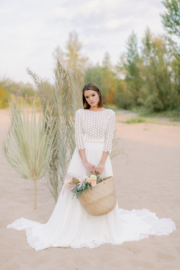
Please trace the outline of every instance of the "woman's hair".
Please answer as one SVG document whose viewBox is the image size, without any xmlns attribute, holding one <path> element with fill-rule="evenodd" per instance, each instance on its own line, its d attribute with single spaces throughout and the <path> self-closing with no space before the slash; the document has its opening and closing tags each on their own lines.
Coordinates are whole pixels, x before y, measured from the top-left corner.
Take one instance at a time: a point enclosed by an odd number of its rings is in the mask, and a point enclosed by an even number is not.
<svg viewBox="0 0 180 270">
<path fill-rule="evenodd" d="M 98 108 L 104 107 L 103 103 L 102 102 L 102 98 L 101 93 L 99 89 L 95 83 L 89 82 L 85 84 L 82 91 L 82 95 L 83 105 L 84 109 L 89 109 L 91 107 L 88 103 L 85 98 L 84 93 L 87 90 L 92 90 L 97 92 L 99 96 Z"/>
</svg>

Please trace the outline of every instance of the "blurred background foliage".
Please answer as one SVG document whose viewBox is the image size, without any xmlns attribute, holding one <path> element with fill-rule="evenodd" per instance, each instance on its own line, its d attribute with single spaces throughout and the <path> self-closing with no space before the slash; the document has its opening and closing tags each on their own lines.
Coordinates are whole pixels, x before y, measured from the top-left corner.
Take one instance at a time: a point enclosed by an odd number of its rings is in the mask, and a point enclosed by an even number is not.
<svg viewBox="0 0 180 270">
<path fill-rule="evenodd" d="M 97 64 L 95 65 L 91 64 L 88 58 L 81 54 L 83 44 L 79 41 L 77 32 L 70 32 L 64 51 L 60 46 L 56 47 L 53 53 L 54 60 L 59 61 L 65 67 L 74 70 L 78 70 L 77 77 L 77 81 L 80 81 L 79 86 L 91 81 L 97 84 L 101 91 L 105 107 L 129 109 L 142 109 L 148 113 L 171 111 L 179 112 L 180 108 L 180 46 L 179 42 L 180 32 L 180 0 L 165 0 L 163 3 L 165 7 L 165 12 L 161 16 L 165 31 L 165 34 L 159 35 L 154 35 L 148 27 L 145 31 L 144 36 L 139 42 L 135 32 L 132 32 L 126 42 L 126 47 L 124 53 L 120 56 L 116 65 L 112 65 L 109 53 L 105 53 L 104 58 L 101 65 Z M 11 94 L 22 96 L 27 102 L 30 107 L 37 92 L 33 85 L 29 84 L 19 83 L 14 82 L 8 79 L 4 79 L 0 81 L 0 108 L 6 108 L 8 105 L 8 99 Z M 81 95 L 79 91 L 79 97 L 81 100 Z"/>
</svg>

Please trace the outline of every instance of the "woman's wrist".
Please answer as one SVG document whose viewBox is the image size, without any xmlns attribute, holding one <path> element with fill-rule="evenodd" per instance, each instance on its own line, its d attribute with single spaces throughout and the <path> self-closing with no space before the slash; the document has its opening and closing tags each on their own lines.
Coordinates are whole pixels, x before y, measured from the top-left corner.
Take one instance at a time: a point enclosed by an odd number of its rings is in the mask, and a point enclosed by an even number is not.
<svg viewBox="0 0 180 270">
<path fill-rule="evenodd" d="M 99 165 L 105 165 L 105 161 L 100 161 Z"/>
<path fill-rule="evenodd" d="M 102 158 L 101 159 L 100 164 L 105 165 L 106 160 L 109 153 L 108 151 L 104 152 L 103 150 Z"/>
<path fill-rule="evenodd" d="M 87 163 L 87 158 L 85 153 L 85 149 L 79 149 L 79 153 L 83 164 Z"/>
<path fill-rule="evenodd" d="M 84 159 L 82 160 L 83 164 L 87 163 L 87 159 Z"/>
</svg>

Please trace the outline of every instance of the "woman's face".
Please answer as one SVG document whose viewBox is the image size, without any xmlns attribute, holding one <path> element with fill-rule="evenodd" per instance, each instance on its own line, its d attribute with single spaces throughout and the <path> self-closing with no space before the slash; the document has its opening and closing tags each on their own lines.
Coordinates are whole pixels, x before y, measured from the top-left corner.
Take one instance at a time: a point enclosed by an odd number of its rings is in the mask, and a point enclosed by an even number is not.
<svg viewBox="0 0 180 270">
<path fill-rule="evenodd" d="M 86 90 L 84 93 L 85 98 L 88 104 L 92 107 L 95 107 L 93 106 L 97 107 L 99 100 L 99 96 L 97 92 L 93 90 Z"/>
</svg>

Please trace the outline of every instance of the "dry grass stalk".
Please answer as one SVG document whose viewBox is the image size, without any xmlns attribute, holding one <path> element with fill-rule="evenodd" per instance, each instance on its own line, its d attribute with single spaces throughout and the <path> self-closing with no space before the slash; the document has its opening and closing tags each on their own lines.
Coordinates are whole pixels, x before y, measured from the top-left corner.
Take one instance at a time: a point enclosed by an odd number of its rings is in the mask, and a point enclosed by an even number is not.
<svg viewBox="0 0 180 270">
<path fill-rule="evenodd" d="M 34 183 L 34 209 L 38 208 L 37 207 L 37 180 L 42 178 L 45 174 L 48 168 L 52 153 L 52 144 L 54 136 L 54 127 L 55 123 L 53 121 L 51 127 L 46 126 L 45 118 L 43 118 L 42 113 L 39 113 L 39 118 L 37 118 L 37 114 L 35 109 L 33 106 L 31 116 L 25 110 L 21 102 L 21 111 L 15 99 L 16 98 L 12 98 L 10 103 L 11 117 L 11 125 L 5 139 L 2 144 L 2 148 L 6 159 L 13 169 L 16 170 L 21 177 L 27 179 L 33 179 Z"/>
<path fill-rule="evenodd" d="M 51 126 L 51 122 L 54 120 L 56 124 L 56 128 L 53 143 L 53 149 L 54 149 L 49 166 L 48 173 L 48 184 L 50 191 L 54 198 L 56 203 L 61 184 L 64 180 L 64 176 L 66 175 L 69 163 L 72 157 L 75 147 L 74 132 L 75 111 L 82 106 L 82 102 L 80 96 L 81 90 L 83 85 L 83 81 L 82 74 L 77 70 L 66 70 L 57 60 L 56 68 L 54 69 L 55 79 L 55 84 L 51 85 L 46 81 L 41 80 L 36 74 L 32 72 L 28 69 L 28 72 L 32 77 L 37 87 L 38 93 L 40 97 L 43 111 L 47 110 L 46 119 L 47 126 Z"/>
</svg>

